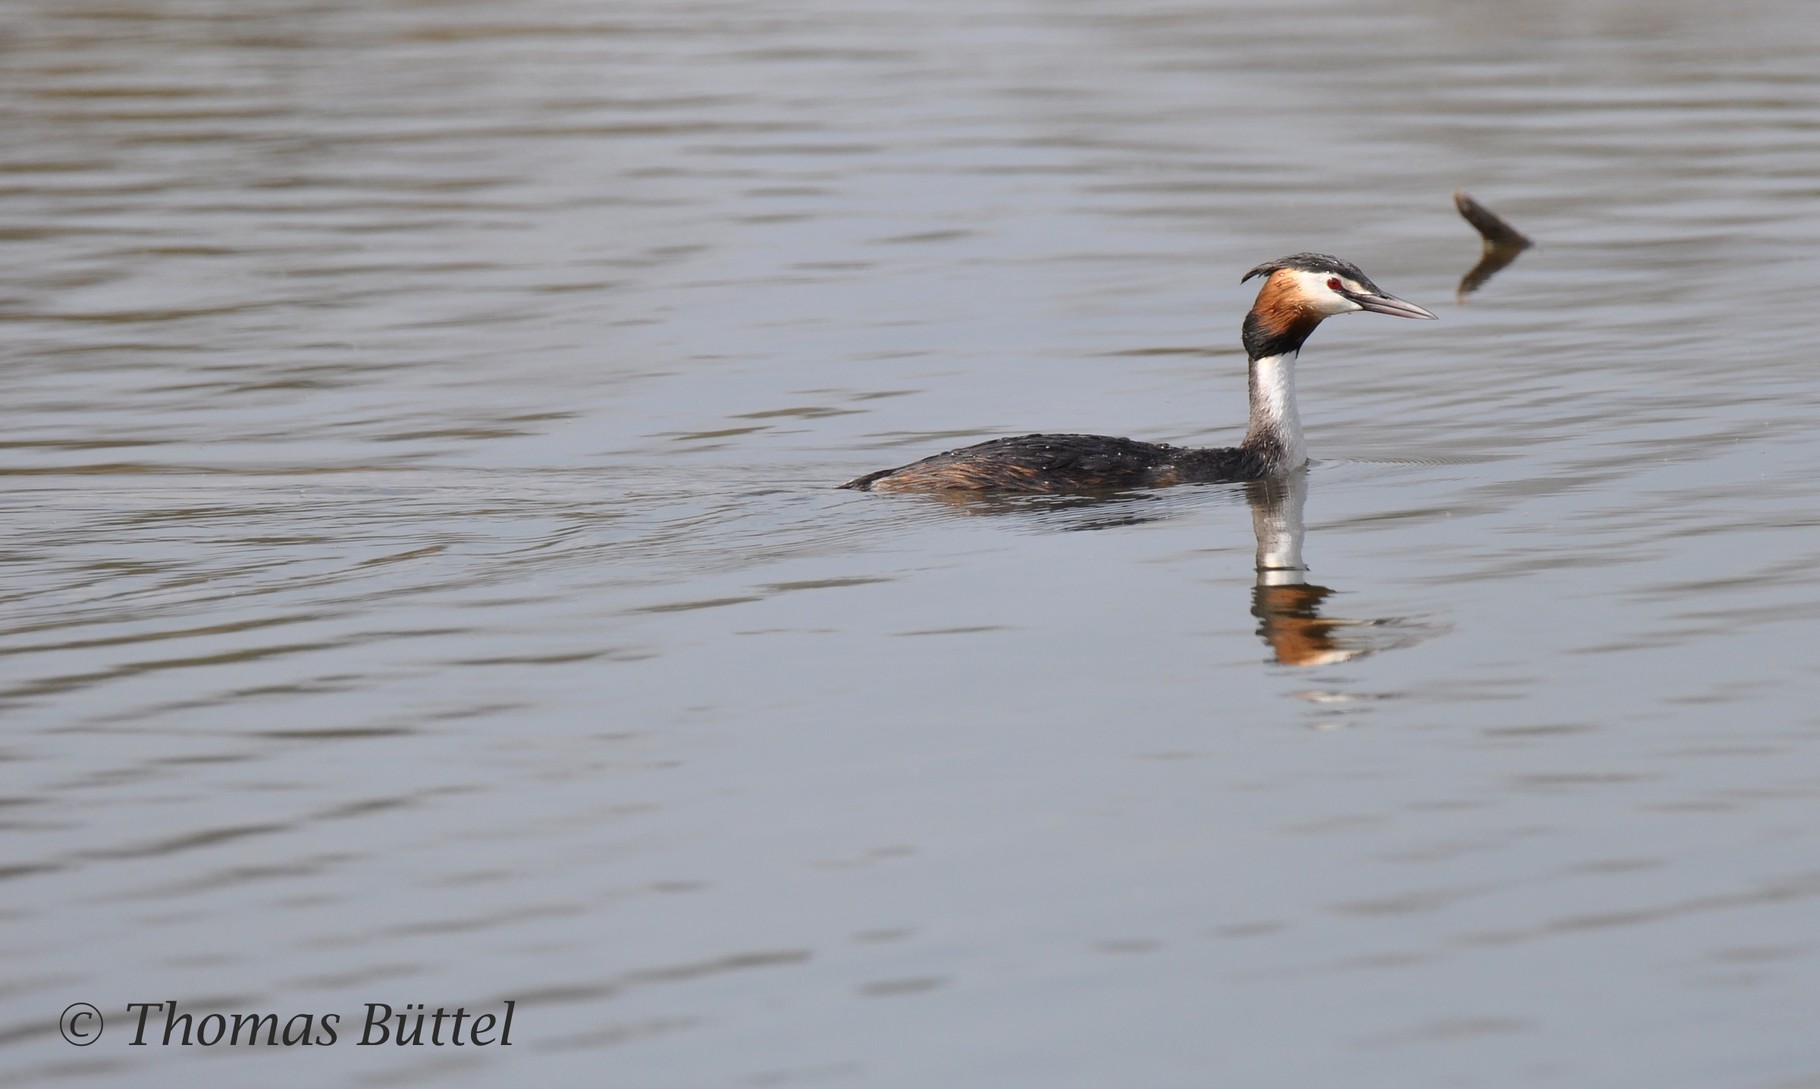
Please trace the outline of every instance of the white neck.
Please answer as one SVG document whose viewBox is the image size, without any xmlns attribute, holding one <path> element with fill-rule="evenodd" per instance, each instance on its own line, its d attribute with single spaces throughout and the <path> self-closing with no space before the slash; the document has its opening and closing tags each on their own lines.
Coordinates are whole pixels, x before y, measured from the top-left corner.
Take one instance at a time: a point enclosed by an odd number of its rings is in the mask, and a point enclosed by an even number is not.
<svg viewBox="0 0 1820 1089">
<path fill-rule="evenodd" d="M 1306 463 L 1307 453 L 1296 401 L 1294 369 L 1298 351 L 1291 351 L 1280 355 L 1257 358 L 1249 362 L 1250 424 L 1243 443 L 1248 448 L 1272 450 L 1277 455 L 1279 471 L 1297 468 Z"/>
</svg>

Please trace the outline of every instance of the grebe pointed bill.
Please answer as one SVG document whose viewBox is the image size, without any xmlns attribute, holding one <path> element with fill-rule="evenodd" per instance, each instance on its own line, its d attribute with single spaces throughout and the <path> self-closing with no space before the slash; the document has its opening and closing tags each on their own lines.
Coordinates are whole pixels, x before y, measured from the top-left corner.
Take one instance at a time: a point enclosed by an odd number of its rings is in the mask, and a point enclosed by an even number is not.
<svg viewBox="0 0 1820 1089">
<path fill-rule="evenodd" d="M 901 467 L 866 474 L 839 486 L 848 489 L 891 492 L 996 491 L 1039 493 L 1106 491 L 1180 484 L 1265 479 L 1296 470 L 1308 460 L 1295 394 L 1294 366 L 1305 339 L 1329 316 L 1364 311 L 1414 319 L 1436 319 L 1432 312 L 1381 290 L 1356 265 L 1328 255 L 1304 252 L 1255 266 L 1240 279 L 1264 278 L 1255 302 L 1243 321 L 1241 339 L 1248 355 L 1250 417 L 1247 431 L 1237 447 L 1194 449 L 1098 435 L 1038 434 L 994 440 L 934 455 Z"/>
</svg>

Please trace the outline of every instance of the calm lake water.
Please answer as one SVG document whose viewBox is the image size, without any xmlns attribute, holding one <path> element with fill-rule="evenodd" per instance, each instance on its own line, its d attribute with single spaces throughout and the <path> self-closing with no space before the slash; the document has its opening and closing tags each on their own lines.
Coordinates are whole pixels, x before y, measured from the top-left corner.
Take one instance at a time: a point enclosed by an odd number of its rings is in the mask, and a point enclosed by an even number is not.
<svg viewBox="0 0 1820 1089">
<path fill-rule="evenodd" d="M 1820 21 L 1808 0 L 1447 2 L 492 0 L 9 0 L 0 11 L 0 717 L 1 1085 L 383 1084 L 831 1087 L 1588 1086 L 1785 1089 L 1820 1086 L 1820 306 Z M 1443 320 L 1335 319 L 1310 341 L 1300 368 L 1313 469 L 1275 488 L 1197 486 L 1112 499 L 959 502 L 834 491 L 838 481 L 971 440 L 1041 428 L 1223 445 L 1244 426 L 1243 270 L 1303 248 L 1337 253 Z M 340 1017 L 333 1047 L 162 1046 L 160 1014 L 137 1048 L 128 1003 L 176 1002 L 181 1011 Z M 511 1047 L 357 1046 L 365 1003 L 498 1012 L 515 1002 Z M 1539 242 L 1475 293 L 1455 297 L 1480 243 L 1449 203 L 1461 186 Z M 85 1001 L 107 1020 L 92 1047 L 65 1043 L 58 1014 Z M 1255 575 L 1257 550 L 1304 554 L 1307 583 Z"/>
</svg>

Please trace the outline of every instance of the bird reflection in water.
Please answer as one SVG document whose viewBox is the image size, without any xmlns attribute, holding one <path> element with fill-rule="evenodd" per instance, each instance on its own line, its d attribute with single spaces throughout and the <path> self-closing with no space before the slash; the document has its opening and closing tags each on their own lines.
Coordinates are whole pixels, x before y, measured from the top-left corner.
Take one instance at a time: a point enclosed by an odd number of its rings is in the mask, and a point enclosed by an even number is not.
<svg viewBox="0 0 1820 1089">
<path fill-rule="evenodd" d="M 1286 475 L 1242 484 L 1252 517 L 1256 543 L 1256 574 L 1251 613 L 1260 621 L 1257 631 L 1280 665 L 1315 666 L 1340 663 L 1425 641 L 1445 631 L 1445 626 L 1407 616 L 1358 619 L 1323 616 L 1323 609 L 1336 590 L 1307 582 L 1303 558 L 1304 514 L 1310 474 L 1305 467 Z M 1182 508 L 1159 490 L 1036 496 L 969 492 L 930 493 L 930 498 L 973 515 L 1033 515 L 1064 532 L 1108 530 L 1154 522 L 1170 517 Z M 1183 490 L 1169 489 L 1171 499 L 1184 499 Z"/>
<path fill-rule="evenodd" d="M 1306 582 L 1307 569 L 1303 561 L 1304 511 L 1308 488 L 1308 471 L 1302 470 L 1285 476 L 1246 484 L 1256 539 L 1256 576 L 1251 613 L 1259 619 L 1258 633 L 1281 665 L 1316 666 L 1350 661 L 1370 654 L 1422 642 L 1442 630 L 1433 624 L 1402 618 L 1351 619 L 1323 616 L 1323 606 L 1335 590 Z"/>
</svg>

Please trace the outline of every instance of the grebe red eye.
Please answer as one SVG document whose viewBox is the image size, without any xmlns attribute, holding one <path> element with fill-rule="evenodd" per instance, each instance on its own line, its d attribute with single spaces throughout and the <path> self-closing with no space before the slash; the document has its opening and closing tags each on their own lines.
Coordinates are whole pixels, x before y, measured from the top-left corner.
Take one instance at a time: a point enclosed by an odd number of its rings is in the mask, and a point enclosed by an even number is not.
<svg viewBox="0 0 1820 1089">
<path fill-rule="evenodd" d="M 1336 277 L 1330 277 L 1327 281 L 1326 286 L 1331 290 L 1338 292 L 1342 290 L 1342 283 L 1340 279 Z"/>
</svg>

